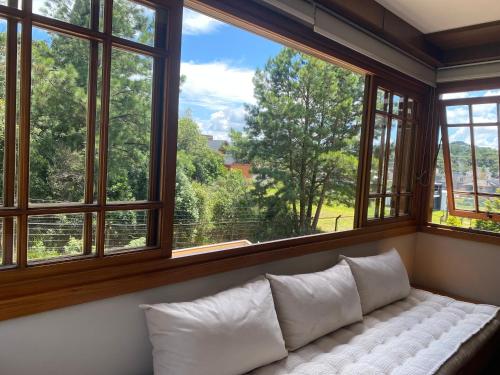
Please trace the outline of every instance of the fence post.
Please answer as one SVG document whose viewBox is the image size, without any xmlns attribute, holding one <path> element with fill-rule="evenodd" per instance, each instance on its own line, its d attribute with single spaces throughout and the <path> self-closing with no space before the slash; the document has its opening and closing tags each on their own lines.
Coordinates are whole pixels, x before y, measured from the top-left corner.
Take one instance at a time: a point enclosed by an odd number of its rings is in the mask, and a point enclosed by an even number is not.
<svg viewBox="0 0 500 375">
<path fill-rule="evenodd" d="M 337 216 L 335 220 L 335 227 L 334 231 L 337 232 L 338 230 L 338 221 L 341 217 L 342 216 L 341 214 Z"/>
</svg>

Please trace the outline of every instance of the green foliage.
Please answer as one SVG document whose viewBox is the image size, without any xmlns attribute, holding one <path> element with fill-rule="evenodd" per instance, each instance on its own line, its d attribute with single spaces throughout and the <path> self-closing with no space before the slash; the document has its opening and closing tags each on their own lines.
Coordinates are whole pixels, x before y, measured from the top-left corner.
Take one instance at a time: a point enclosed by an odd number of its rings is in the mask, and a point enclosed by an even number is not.
<svg viewBox="0 0 500 375">
<path fill-rule="evenodd" d="M 140 237 L 130 241 L 125 247 L 128 248 L 137 248 L 144 247 L 146 244 L 146 238 L 144 237 Z"/>
<path fill-rule="evenodd" d="M 243 134 L 231 133 L 233 144 L 232 150 L 239 161 L 250 161 L 256 178 L 255 194 L 268 219 L 273 223 L 281 221 L 297 235 L 309 233 L 316 231 L 323 204 L 335 202 L 353 205 L 354 201 L 359 141 L 360 119 L 362 108 L 363 81 L 361 76 L 313 57 L 285 47 L 279 54 L 268 61 L 263 70 L 257 70 L 254 80 L 256 105 L 248 106 L 247 126 Z"/>
</svg>

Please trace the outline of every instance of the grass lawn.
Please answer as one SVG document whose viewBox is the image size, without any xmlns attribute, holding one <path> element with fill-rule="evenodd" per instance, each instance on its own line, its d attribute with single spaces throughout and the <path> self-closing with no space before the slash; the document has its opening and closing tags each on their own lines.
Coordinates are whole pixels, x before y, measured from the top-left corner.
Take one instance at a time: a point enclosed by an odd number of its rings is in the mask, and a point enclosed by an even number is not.
<svg viewBox="0 0 500 375">
<path fill-rule="evenodd" d="M 341 216 L 338 220 L 338 224 L 337 231 L 342 231 L 349 230 L 353 229 L 354 215 L 354 207 L 348 207 L 344 205 L 338 205 L 332 206 L 324 205 L 321 210 L 320 217 L 318 224 L 318 229 L 324 232 L 330 232 L 335 231 L 335 225 L 336 217 Z"/>
</svg>

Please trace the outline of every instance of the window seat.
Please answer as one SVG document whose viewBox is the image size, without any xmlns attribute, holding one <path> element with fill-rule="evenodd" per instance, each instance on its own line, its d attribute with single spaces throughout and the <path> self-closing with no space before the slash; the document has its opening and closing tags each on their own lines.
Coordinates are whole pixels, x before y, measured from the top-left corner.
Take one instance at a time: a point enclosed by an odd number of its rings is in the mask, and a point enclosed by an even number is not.
<svg viewBox="0 0 500 375">
<path fill-rule="evenodd" d="M 323 337 L 300 349 L 290 353 L 286 358 L 248 373 L 253 375 L 316 374 L 435 374 L 455 374 L 469 364 L 479 351 L 495 338 L 498 339 L 500 323 L 498 316 L 498 308 L 490 305 L 481 305 L 458 301 L 448 297 L 413 288 L 409 297 L 386 306 L 364 316 L 363 321 L 345 327 Z"/>
</svg>

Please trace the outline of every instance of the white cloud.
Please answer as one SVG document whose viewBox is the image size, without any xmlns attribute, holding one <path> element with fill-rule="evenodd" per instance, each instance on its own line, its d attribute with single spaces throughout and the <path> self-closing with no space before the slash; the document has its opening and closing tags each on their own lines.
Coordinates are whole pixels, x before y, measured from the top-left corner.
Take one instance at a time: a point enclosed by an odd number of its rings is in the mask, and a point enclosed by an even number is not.
<svg viewBox="0 0 500 375">
<path fill-rule="evenodd" d="M 229 107 L 240 106 L 245 103 L 253 104 L 255 101 L 253 94 L 254 90 L 252 79 L 254 75 L 254 70 L 249 69 L 232 67 L 225 63 L 221 62 L 214 62 L 203 64 L 197 64 L 193 62 L 181 62 L 181 72 L 186 78 L 181 90 L 181 101 L 187 106 L 200 106 L 215 111 L 219 111 Z"/>
<path fill-rule="evenodd" d="M 196 35 L 210 33 L 214 31 L 218 28 L 225 25 L 222 22 L 210 17 L 187 8 L 184 8 L 183 17 L 183 23 L 182 32 L 186 35 Z"/>
</svg>

